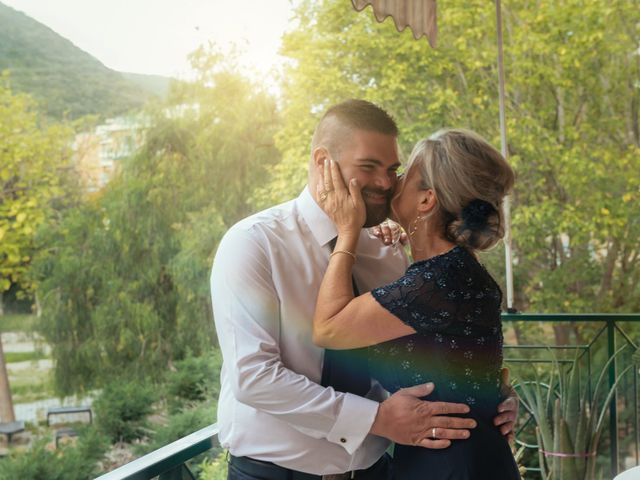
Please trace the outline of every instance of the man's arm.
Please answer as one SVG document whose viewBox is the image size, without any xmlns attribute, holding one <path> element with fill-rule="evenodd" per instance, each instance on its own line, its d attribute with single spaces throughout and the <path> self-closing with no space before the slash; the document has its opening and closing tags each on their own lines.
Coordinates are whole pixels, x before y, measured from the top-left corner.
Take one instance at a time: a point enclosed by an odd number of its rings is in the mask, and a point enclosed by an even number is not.
<svg viewBox="0 0 640 480">
<path fill-rule="evenodd" d="M 379 404 L 371 400 L 323 387 L 288 368 L 282 363 L 279 342 L 281 324 L 279 299 L 273 283 L 270 261 L 259 233 L 233 227 L 223 239 L 216 254 L 211 279 L 211 288 L 216 328 L 225 366 L 226 381 L 238 401 L 265 413 L 275 416 L 305 434 L 315 438 L 323 438 L 341 445 L 351 454 L 355 451 L 368 433 L 377 413 Z"/>
</svg>

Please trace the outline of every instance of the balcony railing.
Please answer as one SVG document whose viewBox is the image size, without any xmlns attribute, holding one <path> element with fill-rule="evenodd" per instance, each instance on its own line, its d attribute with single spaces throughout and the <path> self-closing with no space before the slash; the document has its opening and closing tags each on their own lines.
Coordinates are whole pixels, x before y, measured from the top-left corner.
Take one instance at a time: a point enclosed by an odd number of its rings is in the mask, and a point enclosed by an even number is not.
<svg viewBox="0 0 640 480">
<path fill-rule="evenodd" d="M 576 360 L 586 367 L 585 381 L 588 400 L 591 400 L 593 375 L 598 374 L 611 358 L 615 356 L 607 368 L 607 383 L 609 388 L 613 388 L 620 373 L 619 365 L 627 366 L 633 361 L 632 355 L 639 347 L 622 327 L 634 324 L 640 326 L 640 314 L 504 314 L 502 318 L 506 329 L 513 322 L 520 322 L 520 325 L 542 323 L 560 325 L 567 322 L 578 323 L 590 325 L 588 341 L 564 345 L 550 345 L 541 343 L 524 345 L 505 345 L 505 364 L 510 367 L 513 376 L 520 381 L 531 381 L 526 376 L 527 371 L 531 372 L 531 365 L 557 362 L 573 364 Z M 606 459 L 604 452 L 608 451 L 608 469 L 612 478 L 620 471 L 625 469 L 629 460 L 633 460 L 636 465 L 640 464 L 640 453 L 638 367 L 627 370 L 616 387 L 613 398 L 608 407 L 609 418 L 608 429 L 604 432 L 599 451 L 599 458 Z M 525 410 L 521 409 L 521 422 L 515 437 L 535 438 L 533 418 Z M 536 463 L 538 457 L 537 453 L 539 446 L 534 442 L 525 442 L 518 442 L 535 451 Z M 524 463 L 529 472 L 541 471 L 536 466 Z M 621 452 L 620 448 L 621 438 L 624 442 L 626 451 Z M 620 413 L 624 413 L 624 418 L 620 419 Z M 620 352 L 622 346 L 627 347 Z"/>
<path fill-rule="evenodd" d="M 213 424 L 178 440 L 131 462 L 99 477 L 98 480 L 150 480 L 158 476 L 158 480 L 185 480 L 194 478 L 186 464 L 187 461 L 211 449 L 217 445 L 218 426 Z"/>
<path fill-rule="evenodd" d="M 579 352 L 578 357 L 587 364 L 587 381 L 590 381 L 591 371 L 595 364 L 605 364 L 617 351 L 619 343 L 629 345 L 629 354 L 639 348 L 623 328 L 623 324 L 640 324 L 640 314 L 504 314 L 505 330 L 509 327 L 511 322 L 540 323 L 587 322 L 595 327 L 589 342 L 584 344 L 550 346 L 546 344 L 505 345 L 505 362 L 515 372 L 524 371 L 521 365 L 553 362 L 548 355 L 550 350 Z M 187 465 L 188 461 L 216 446 L 218 429 L 216 423 L 176 441 L 102 476 L 97 480 L 150 480 L 157 477 L 161 480 L 181 480 L 194 478 Z M 620 430 L 633 432 L 632 438 L 625 434 L 627 453 L 633 449 L 635 464 L 640 464 L 640 438 L 638 381 L 639 371 L 637 367 L 628 371 L 623 382 L 618 384 L 615 397 L 609 406 L 609 425 L 606 443 L 610 461 L 610 471 L 612 478 L 619 472 L 621 465 L 620 450 Z M 625 360 L 616 356 L 608 367 L 608 380 L 610 388 L 615 384 L 618 367 Z M 526 431 L 533 427 L 532 420 L 526 412 L 522 413 L 518 434 L 526 435 Z M 621 422 L 619 417 L 621 405 L 624 407 L 625 419 Z M 528 465 L 527 470 L 533 473 L 540 470 L 534 465 Z M 534 443 L 525 443 L 527 447 L 534 449 L 539 447 Z M 567 361 L 560 358 L 560 362 Z"/>
</svg>

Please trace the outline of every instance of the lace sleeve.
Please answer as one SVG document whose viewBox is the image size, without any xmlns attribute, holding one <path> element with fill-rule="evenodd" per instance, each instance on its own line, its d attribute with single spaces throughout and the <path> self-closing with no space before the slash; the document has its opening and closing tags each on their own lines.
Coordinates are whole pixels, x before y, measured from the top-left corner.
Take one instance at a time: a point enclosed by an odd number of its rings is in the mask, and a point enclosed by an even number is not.
<svg viewBox="0 0 640 480">
<path fill-rule="evenodd" d="M 408 269 L 404 276 L 388 285 L 373 290 L 372 295 L 383 307 L 421 334 L 435 333 L 444 331 L 454 320 L 457 316 L 457 311 L 460 305 L 456 293 L 452 288 L 451 272 L 436 265 L 414 265 Z"/>
</svg>

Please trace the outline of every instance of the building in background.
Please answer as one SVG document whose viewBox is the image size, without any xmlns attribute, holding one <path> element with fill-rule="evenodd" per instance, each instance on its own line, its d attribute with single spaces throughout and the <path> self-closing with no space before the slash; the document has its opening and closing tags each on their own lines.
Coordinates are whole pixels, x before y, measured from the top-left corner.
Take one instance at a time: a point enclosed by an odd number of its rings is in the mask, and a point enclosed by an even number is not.
<svg viewBox="0 0 640 480">
<path fill-rule="evenodd" d="M 100 190 L 117 174 L 122 160 L 132 155 L 143 143 L 146 123 L 140 116 L 136 116 L 107 119 L 105 123 L 97 126 L 93 132 L 84 132 L 76 135 L 73 147 L 74 151 L 75 165 L 85 192 L 92 193 Z"/>
</svg>

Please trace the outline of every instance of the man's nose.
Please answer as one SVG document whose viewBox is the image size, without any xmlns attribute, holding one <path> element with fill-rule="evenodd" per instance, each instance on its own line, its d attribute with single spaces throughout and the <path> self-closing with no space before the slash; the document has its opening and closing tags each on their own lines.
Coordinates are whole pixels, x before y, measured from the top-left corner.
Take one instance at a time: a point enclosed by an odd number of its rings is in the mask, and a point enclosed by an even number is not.
<svg viewBox="0 0 640 480">
<path fill-rule="evenodd" d="M 381 189 L 386 191 L 394 188 L 396 183 L 396 177 L 394 173 L 393 175 L 387 174 L 377 175 L 376 182 L 376 186 Z"/>
</svg>

